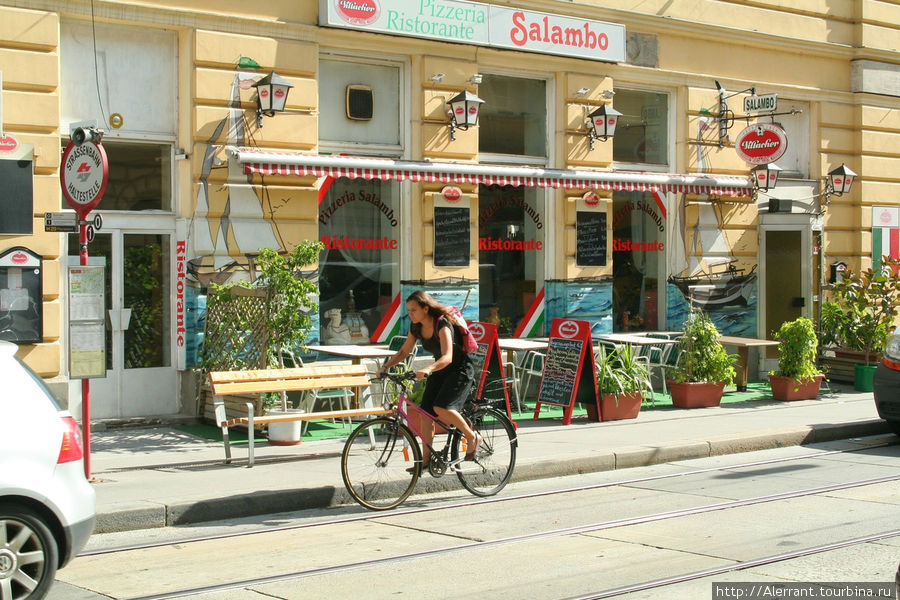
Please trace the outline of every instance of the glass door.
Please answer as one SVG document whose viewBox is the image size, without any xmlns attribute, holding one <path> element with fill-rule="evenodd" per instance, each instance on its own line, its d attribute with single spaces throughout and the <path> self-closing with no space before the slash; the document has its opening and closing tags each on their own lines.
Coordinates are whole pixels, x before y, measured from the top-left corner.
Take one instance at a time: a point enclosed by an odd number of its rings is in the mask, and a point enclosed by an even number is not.
<svg viewBox="0 0 900 600">
<path fill-rule="evenodd" d="M 107 377 L 91 379 L 91 418 L 118 418 L 178 413 L 179 406 L 171 339 L 171 234 L 165 233 L 114 230 L 97 234 L 89 246 L 90 263 L 106 265 L 106 355 Z M 76 236 L 70 236 L 69 262 L 78 261 Z"/>
</svg>

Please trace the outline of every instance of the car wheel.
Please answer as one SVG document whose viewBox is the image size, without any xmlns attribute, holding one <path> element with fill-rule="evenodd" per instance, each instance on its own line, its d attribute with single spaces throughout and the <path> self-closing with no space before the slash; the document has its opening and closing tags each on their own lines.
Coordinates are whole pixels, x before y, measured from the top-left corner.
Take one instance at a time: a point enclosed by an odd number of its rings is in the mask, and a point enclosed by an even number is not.
<svg viewBox="0 0 900 600">
<path fill-rule="evenodd" d="M 55 539 L 47 526 L 39 515 L 30 509 L 6 503 L 0 503 L 0 600 L 38 600 L 45 596 L 54 580 L 58 563 L 58 547 Z"/>
</svg>

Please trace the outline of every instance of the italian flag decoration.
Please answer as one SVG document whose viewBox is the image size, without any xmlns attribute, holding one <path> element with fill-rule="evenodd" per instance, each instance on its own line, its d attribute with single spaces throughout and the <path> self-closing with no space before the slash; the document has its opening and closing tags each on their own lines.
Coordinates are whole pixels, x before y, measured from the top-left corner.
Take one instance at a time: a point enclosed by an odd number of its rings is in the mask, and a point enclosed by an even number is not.
<svg viewBox="0 0 900 600">
<path fill-rule="evenodd" d="M 900 207 L 874 206 L 873 211 L 873 247 L 872 251 L 873 261 L 873 267 L 876 271 L 882 267 L 882 257 L 886 256 L 895 259 L 900 258 Z"/>
<path fill-rule="evenodd" d="M 512 336 L 516 338 L 531 337 L 537 337 L 542 335 L 542 331 L 544 319 L 545 304 L 544 299 L 544 288 L 542 288 L 527 312 Z"/>
<path fill-rule="evenodd" d="M 400 293 L 398 292 L 387 311 L 375 330 L 370 337 L 370 343 L 383 343 L 389 341 L 392 337 L 400 334 L 400 330 L 401 322 L 400 318 L 401 314 L 400 307 Z"/>
</svg>

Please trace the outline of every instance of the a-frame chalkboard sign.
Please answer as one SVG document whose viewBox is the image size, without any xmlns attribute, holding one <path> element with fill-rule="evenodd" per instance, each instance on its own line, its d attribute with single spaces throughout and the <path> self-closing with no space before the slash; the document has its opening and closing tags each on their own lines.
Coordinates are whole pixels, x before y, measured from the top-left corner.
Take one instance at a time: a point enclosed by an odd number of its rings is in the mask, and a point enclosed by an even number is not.
<svg viewBox="0 0 900 600">
<path fill-rule="evenodd" d="M 508 390 L 501 352 L 498 343 L 498 330 L 495 324 L 479 322 L 469 322 L 469 328 L 478 345 L 478 350 L 472 355 L 475 365 L 476 391 L 479 397 L 487 385 L 487 391 L 484 397 L 499 400 L 502 392 L 505 409 L 508 416 L 512 422 L 512 416 Z"/>
<path fill-rule="evenodd" d="M 599 406 L 590 322 L 578 320 L 555 318 L 553 321 L 533 419 L 538 419 L 541 404 L 550 404 L 564 407 L 563 425 L 571 424 L 573 408 L 576 401 L 597 406 L 599 415 Z"/>
</svg>

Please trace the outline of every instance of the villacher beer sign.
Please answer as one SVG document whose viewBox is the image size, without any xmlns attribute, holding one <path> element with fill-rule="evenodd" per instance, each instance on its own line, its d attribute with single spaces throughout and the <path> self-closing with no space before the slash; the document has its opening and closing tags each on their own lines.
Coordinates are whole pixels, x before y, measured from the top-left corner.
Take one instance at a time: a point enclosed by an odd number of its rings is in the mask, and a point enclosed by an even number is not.
<svg viewBox="0 0 900 600">
<path fill-rule="evenodd" d="M 735 142 L 735 148 L 739 156 L 748 163 L 755 164 L 765 164 L 774 162 L 784 155 L 787 148 L 787 135 L 783 128 L 773 123 L 750 125 L 739 133 Z"/>
</svg>

